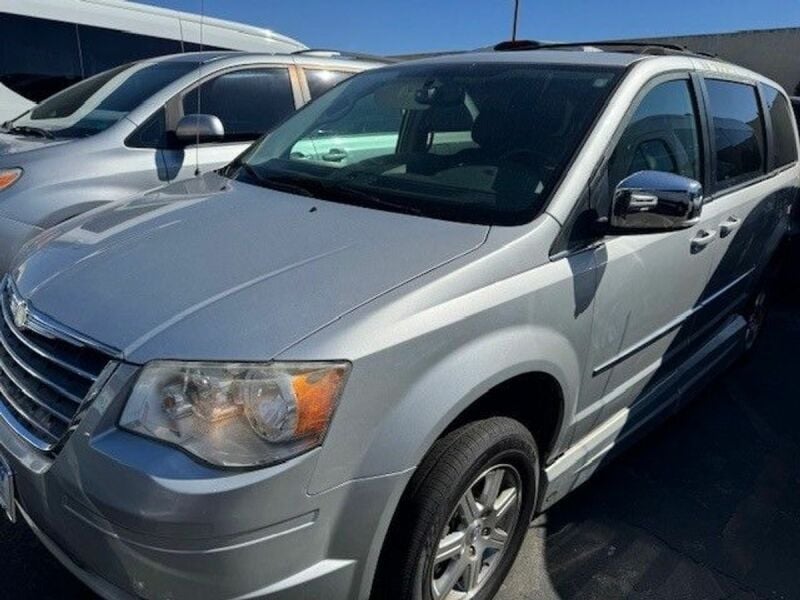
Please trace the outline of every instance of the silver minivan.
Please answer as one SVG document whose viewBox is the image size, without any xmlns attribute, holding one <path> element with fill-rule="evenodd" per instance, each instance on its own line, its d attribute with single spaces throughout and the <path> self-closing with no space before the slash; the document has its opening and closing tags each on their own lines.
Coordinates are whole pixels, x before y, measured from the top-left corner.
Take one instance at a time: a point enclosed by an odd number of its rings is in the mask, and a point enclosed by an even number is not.
<svg viewBox="0 0 800 600">
<path fill-rule="evenodd" d="M 0 500 L 9 518 L 26 522 L 74 574 L 105 598 L 187 599 L 488 600 L 495 595 L 516 556 L 532 518 L 581 484 L 642 428 L 673 411 L 757 342 L 767 307 L 766 279 L 800 183 L 797 135 L 787 96 L 775 83 L 732 64 L 667 48 L 613 46 L 546 48 L 516 42 L 491 51 L 423 60 L 358 74 L 306 106 L 224 169 L 82 215 L 35 238 L 18 256 L 0 295 Z"/>
<path fill-rule="evenodd" d="M 143 61 L 111 69 L 55 95 L 0 128 L 0 267 L 4 272 L 19 247 L 38 232 L 104 203 L 124 199 L 157 187 L 221 167 L 245 150 L 247 146 L 296 110 L 343 79 L 359 71 L 384 64 L 379 60 L 311 50 L 290 55 L 219 52 L 190 53 Z"/>
</svg>

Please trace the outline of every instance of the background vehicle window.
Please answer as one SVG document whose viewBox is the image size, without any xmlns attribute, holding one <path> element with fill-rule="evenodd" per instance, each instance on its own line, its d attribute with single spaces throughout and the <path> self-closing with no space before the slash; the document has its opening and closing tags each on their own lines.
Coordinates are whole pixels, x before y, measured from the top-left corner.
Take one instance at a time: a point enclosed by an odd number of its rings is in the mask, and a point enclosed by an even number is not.
<svg viewBox="0 0 800 600">
<path fill-rule="evenodd" d="M 166 112 L 163 108 L 158 111 L 143 124 L 132 134 L 128 138 L 125 142 L 127 146 L 135 148 L 150 148 L 155 149 L 168 147 L 167 129 L 166 122 Z"/>
<path fill-rule="evenodd" d="M 764 95 L 772 126 L 773 136 L 772 157 L 772 168 L 778 168 L 795 162 L 798 158 L 795 134 L 795 126 L 791 117 L 789 104 L 784 95 L 777 90 L 769 86 L 764 86 Z"/>
<path fill-rule="evenodd" d="M 675 80 L 658 85 L 649 92 L 638 106 L 630 123 L 621 137 L 609 163 L 609 198 L 620 181 L 631 174 L 645 170 L 655 170 L 673 173 L 701 181 L 700 141 L 697 123 L 697 114 L 689 80 Z"/>
<path fill-rule="evenodd" d="M 67 23 L 29 17 L 0 13 L 0 83 L 25 98 L 37 103 L 80 80 L 82 73 L 75 25 Z"/>
<path fill-rule="evenodd" d="M 85 76 L 90 76 L 107 70 L 118 65 L 157 56 L 180 53 L 182 49 L 181 41 L 131 33 L 98 27 L 79 25 L 78 32 Z"/>
<path fill-rule="evenodd" d="M 33 108 L 30 115 L 30 119 L 46 119 L 63 118 L 73 114 L 77 111 L 93 96 L 128 67 L 123 66 L 108 71 L 78 83 L 65 90 L 48 100 Z"/>
<path fill-rule="evenodd" d="M 352 73 L 322 69 L 304 69 L 310 94 L 312 99 L 316 98 L 342 81 L 353 75 Z"/>
<path fill-rule="evenodd" d="M 84 81 L 53 96 L 12 122 L 14 126 L 33 126 L 48 130 L 58 137 L 84 137 L 101 132 L 115 124 L 165 86 L 195 69 L 196 65 L 189 63 L 139 63 L 134 66 L 114 69 Z"/>
<path fill-rule="evenodd" d="M 368 95 L 357 100 L 350 111 L 335 120 L 325 124 L 324 127 L 314 133 L 318 136 L 338 136 L 368 134 L 392 134 L 396 136 L 401 124 L 403 115 L 402 109 L 387 109 L 377 103 L 374 95 Z"/>
<path fill-rule="evenodd" d="M 198 90 L 200 95 L 199 111 L 203 114 L 216 115 L 222 122 L 225 129 L 225 142 L 253 141 L 270 130 L 295 111 L 295 103 L 288 70 L 284 68 L 272 68 L 270 69 L 250 69 L 227 73 L 205 83 L 188 93 L 183 100 L 184 114 L 194 114 L 198 112 Z"/>
<path fill-rule="evenodd" d="M 713 123 L 713 133 L 716 146 L 716 180 L 720 190 L 758 176 L 765 172 L 764 129 L 755 87 L 749 85 L 719 80 L 706 80 Z"/>
</svg>

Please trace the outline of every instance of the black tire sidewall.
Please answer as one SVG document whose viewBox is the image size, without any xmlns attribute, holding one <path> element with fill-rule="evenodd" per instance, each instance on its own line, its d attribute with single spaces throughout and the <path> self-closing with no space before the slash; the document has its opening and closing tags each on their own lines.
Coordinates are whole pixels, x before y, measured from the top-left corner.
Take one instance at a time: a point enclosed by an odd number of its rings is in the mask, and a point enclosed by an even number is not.
<svg viewBox="0 0 800 600">
<path fill-rule="evenodd" d="M 431 559 L 439 541 L 439 536 L 468 486 L 486 470 L 496 465 L 511 464 L 517 471 L 521 479 L 522 489 L 522 508 L 517 522 L 510 536 L 508 546 L 490 580 L 474 600 L 487 600 L 496 594 L 511 567 L 524 540 L 536 503 L 539 486 L 539 471 L 538 454 L 534 440 L 523 426 L 514 421 L 517 431 L 511 430 L 501 438 L 496 439 L 486 436 L 480 440 L 481 451 L 476 454 L 468 468 L 453 478 L 452 492 L 446 501 L 439 506 L 434 518 L 425 523 L 417 523 L 417 527 L 424 527 L 426 531 L 424 542 L 417 547 L 408 547 L 409 556 L 417 562 L 414 568 L 413 600 L 433 600 L 429 584 L 433 563 Z M 428 477 L 437 475 L 437 465 L 430 470 Z M 417 493 L 425 494 L 424 482 Z"/>
</svg>

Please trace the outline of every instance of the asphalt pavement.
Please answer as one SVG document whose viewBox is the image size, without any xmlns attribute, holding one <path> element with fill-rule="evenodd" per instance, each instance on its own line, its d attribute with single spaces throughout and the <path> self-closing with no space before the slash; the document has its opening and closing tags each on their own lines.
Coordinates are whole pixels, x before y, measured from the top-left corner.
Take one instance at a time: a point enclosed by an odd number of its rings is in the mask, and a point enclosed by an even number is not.
<svg viewBox="0 0 800 600">
<path fill-rule="evenodd" d="M 755 600 L 800 599 L 800 365 L 800 308 L 784 302 L 774 310 L 756 352 L 749 361 L 739 363 L 712 384 L 700 398 L 616 459 L 597 476 L 534 522 L 518 561 L 496 600 Z M 0 524 L 0 597 L 18 600 L 89 599 L 94 597 L 50 556 L 26 527 Z"/>
</svg>

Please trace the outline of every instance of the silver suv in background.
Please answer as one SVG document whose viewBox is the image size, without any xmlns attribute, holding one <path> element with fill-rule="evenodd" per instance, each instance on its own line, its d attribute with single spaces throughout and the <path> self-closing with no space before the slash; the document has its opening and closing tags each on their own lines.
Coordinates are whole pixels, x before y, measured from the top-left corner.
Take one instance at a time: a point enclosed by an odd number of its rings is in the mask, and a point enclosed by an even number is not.
<svg viewBox="0 0 800 600">
<path fill-rule="evenodd" d="M 499 590 L 533 517 L 576 488 L 643 427 L 671 412 L 756 342 L 767 304 L 763 281 L 786 230 L 787 210 L 800 186 L 797 135 L 787 96 L 776 84 L 747 70 L 709 58 L 664 50 L 657 56 L 637 48 L 546 48 L 518 43 L 497 50 L 424 60 L 358 74 L 305 107 L 224 169 L 86 214 L 45 233 L 22 251 L 0 295 L 0 494 L 7 515 L 26 521 L 70 570 L 106 598 L 402 600 L 488 600 Z"/>
<path fill-rule="evenodd" d="M 348 57 L 339 53 L 308 50 L 291 55 L 229 53 L 225 52 L 189 53 L 121 66 L 74 85 L 0 127 L 0 269 L 5 270 L 21 245 L 40 231 L 104 203 L 128 197 L 223 166 L 245 150 L 247 146 L 307 102 L 354 73 L 383 64 L 378 58 Z"/>
</svg>

